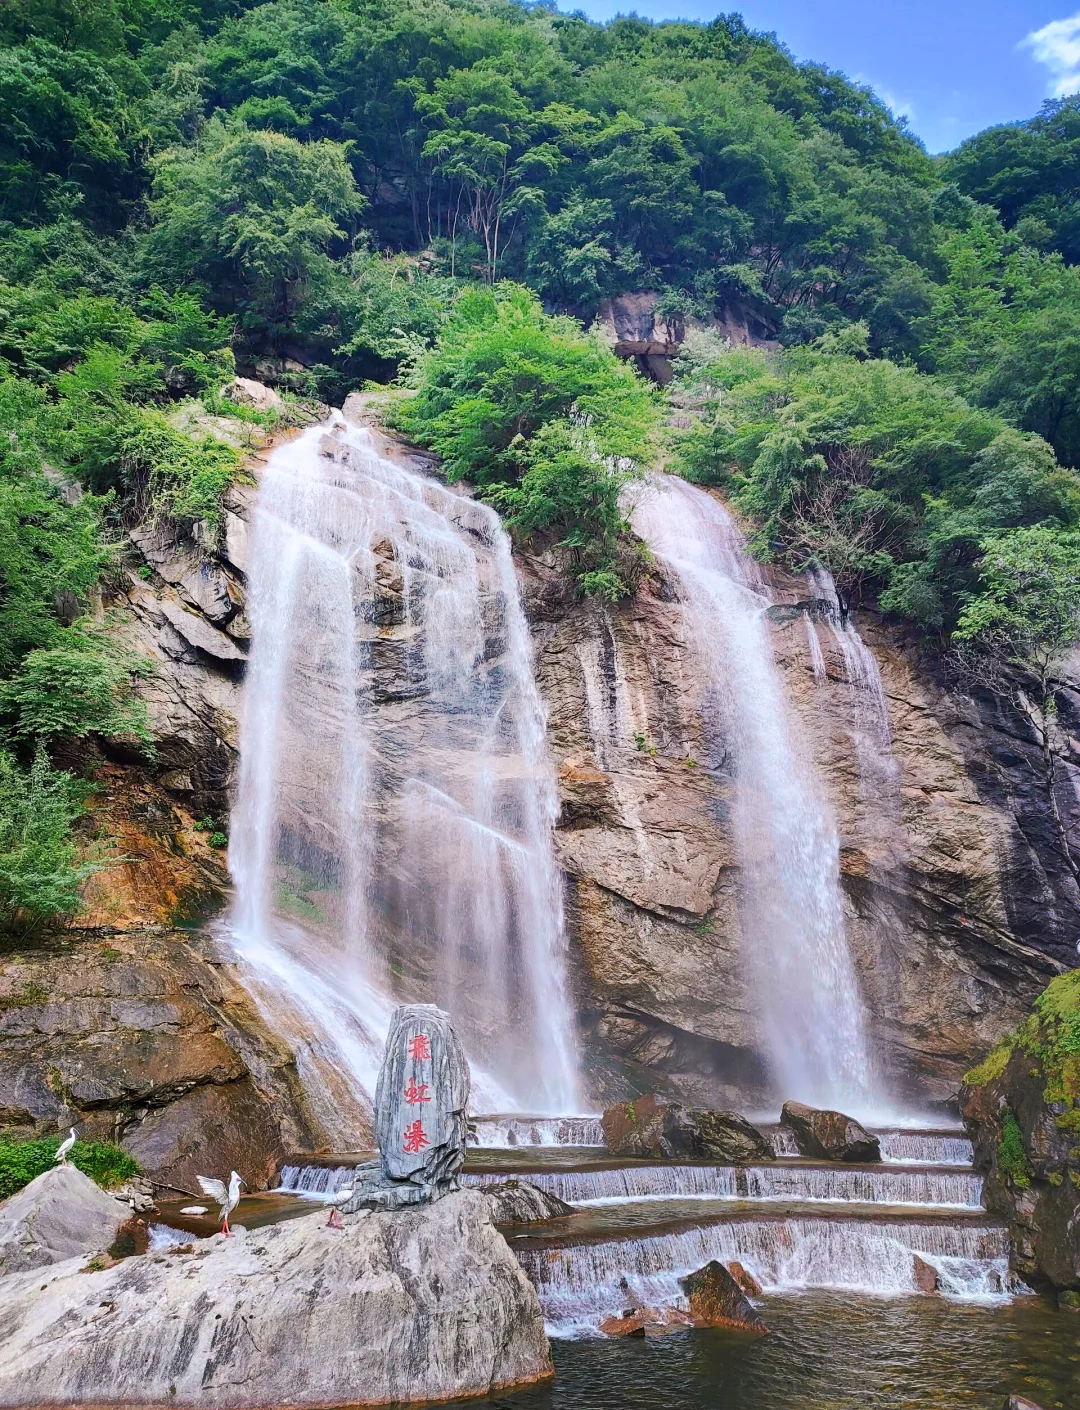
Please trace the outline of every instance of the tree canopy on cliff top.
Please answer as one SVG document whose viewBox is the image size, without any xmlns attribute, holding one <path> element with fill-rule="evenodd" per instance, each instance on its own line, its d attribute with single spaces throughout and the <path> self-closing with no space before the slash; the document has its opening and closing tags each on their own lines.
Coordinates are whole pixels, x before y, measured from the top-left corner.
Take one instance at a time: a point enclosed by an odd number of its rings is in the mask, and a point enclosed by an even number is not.
<svg viewBox="0 0 1080 1410">
<path fill-rule="evenodd" d="M 727 484 L 759 528 L 759 551 L 827 563 L 847 587 L 946 636 L 981 592 L 987 543 L 1032 528 L 1067 536 L 1076 530 L 1075 483 L 1060 467 L 1080 462 L 1080 286 L 1076 176 L 1077 101 L 1051 105 L 1030 122 L 984 133 L 937 163 L 871 91 L 818 63 L 802 63 L 733 13 L 706 24 L 621 17 L 606 25 L 514 0 L 11 0 L 0 9 L 0 412 L 7 434 L 0 464 L 0 532 L 9 546 L 0 573 L 0 722 L 25 780 L 46 716 L 29 708 L 51 652 L 75 652 L 80 679 L 106 679 L 109 655 L 79 620 L 121 527 L 151 513 L 212 526 L 239 458 L 221 443 L 190 437 L 172 412 L 193 397 L 220 415 L 219 383 L 237 358 L 247 370 L 267 359 L 298 387 L 338 401 L 350 387 L 412 368 L 415 431 L 448 455 L 448 471 L 483 479 L 519 534 L 557 532 L 582 589 L 616 595 L 635 581 L 619 549 L 618 480 L 644 454 L 657 397 L 584 334 L 605 295 L 651 290 L 672 318 L 746 317 L 784 352 L 712 358 L 726 403 L 692 370 L 676 393 L 696 421 L 680 448 L 690 472 Z M 540 352 L 539 412 L 505 435 L 520 416 L 510 382 Z M 43 475 L 43 462 L 94 492 L 76 504 Z M 485 305 L 460 294 L 474 284 L 497 287 Z"/>
</svg>

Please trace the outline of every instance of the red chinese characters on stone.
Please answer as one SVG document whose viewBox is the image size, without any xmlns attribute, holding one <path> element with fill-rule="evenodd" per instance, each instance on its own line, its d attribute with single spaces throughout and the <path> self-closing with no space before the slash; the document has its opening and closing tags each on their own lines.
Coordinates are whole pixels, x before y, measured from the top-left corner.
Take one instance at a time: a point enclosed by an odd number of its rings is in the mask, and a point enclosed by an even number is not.
<svg viewBox="0 0 1080 1410">
<path fill-rule="evenodd" d="M 421 1121 L 418 1119 L 405 1129 L 403 1147 L 404 1151 L 408 1153 L 417 1153 L 430 1144 L 429 1140 L 423 1131 Z"/>
<path fill-rule="evenodd" d="M 412 1105 L 427 1103 L 433 1100 L 428 1093 L 428 1083 L 418 1083 L 411 1076 L 404 1089 L 403 1096 L 406 1103 Z"/>
<path fill-rule="evenodd" d="M 431 1056 L 429 1039 L 427 1033 L 419 1033 L 408 1041 L 408 1056 L 417 1061 L 430 1060 Z"/>
</svg>

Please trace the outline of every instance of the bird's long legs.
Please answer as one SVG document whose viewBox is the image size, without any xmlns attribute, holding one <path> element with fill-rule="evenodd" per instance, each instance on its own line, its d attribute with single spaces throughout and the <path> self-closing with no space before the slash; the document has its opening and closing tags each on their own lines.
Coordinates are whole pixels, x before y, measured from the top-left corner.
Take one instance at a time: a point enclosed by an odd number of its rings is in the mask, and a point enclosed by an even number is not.
<svg viewBox="0 0 1080 1410">
<path fill-rule="evenodd" d="M 343 1229 L 344 1227 L 339 1210 L 336 1207 L 331 1210 L 327 1225 L 328 1228 Z"/>
</svg>

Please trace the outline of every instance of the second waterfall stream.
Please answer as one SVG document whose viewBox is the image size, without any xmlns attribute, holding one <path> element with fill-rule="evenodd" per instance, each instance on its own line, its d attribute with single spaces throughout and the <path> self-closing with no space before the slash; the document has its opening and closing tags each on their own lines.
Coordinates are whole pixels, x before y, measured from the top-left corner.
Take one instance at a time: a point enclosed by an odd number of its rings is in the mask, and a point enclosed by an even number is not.
<svg viewBox="0 0 1080 1410">
<path fill-rule="evenodd" d="M 398 1001 L 436 1001 L 455 1012 L 473 1062 L 475 1101 L 485 1109 L 572 1112 L 580 1109 L 565 963 L 561 882 L 552 848 L 557 793 L 546 749 L 545 719 L 506 534 L 493 510 L 378 452 L 370 432 L 336 418 L 275 449 L 263 473 L 252 526 L 248 606 L 253 641 L 240 743 L 241 765 L 229 857 L 237 892 L 229 936 L 263 1009 L 296 1052 L 301 1077 L 327 1135 L 339 1149 L 352 1149 L 365 1114 L 354 1093 L 373 1088 L 390 1009 Z"/>
<path fill-rule="evenodd" d="M 871 1104 L 870 1062 L 856 975 L 845 935 L 836 822 L 784 692 L 765 614 L 771 600 L 732 516 L 716 498 L 681 479 L 657 475 L 638 490 L 631 520 L 676 586 L 683 607 L 688 639 L 701 668 L 713 765 L 732 769 L 735 781 L 734 831 L 742 873 L 740 908 L 743 960 L 758 994 L 768 1060 L 778 1096 L 865 1113 Z"/>
</svg>

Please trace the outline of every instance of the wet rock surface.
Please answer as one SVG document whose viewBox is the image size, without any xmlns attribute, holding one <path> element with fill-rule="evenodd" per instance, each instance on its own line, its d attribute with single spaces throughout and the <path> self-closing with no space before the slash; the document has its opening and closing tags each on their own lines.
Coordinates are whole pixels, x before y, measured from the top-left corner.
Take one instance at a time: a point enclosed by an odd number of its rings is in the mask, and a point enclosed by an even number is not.
<svg viewBox="0 0 1080 1410">
<path fill-rule="evenodd" d="M 692 1110 L 679 1104 L 659 1101 L 653 1094 L 631 1102 L 618 1104 L 604 1111 L 602 1122 L 607 1147 L 613 1154 L 631 1157 L 712 1159 L 729 1165 L 774 1158 L 772 1146 L 760 1131 L 736 1113 Z"/>
<path fill-rule="evenodd" d="M 0 1278 L 106 1249 L 115 1239 L 119 1228 L 130 1216 L 130 1209 L 105 1191 L 72 1164 L 62 1164 L 41 1174 L 0 1205 Z"/>
<path fill-rule="evenodd" d="M 696 1324 L 723 1327 L 731 1327 L 765 1336 L 768 1332 L 767 1326 L 757 1314 L 731 1273 L 719 1261 L 713 1260 L 679 1282 L 688 1301 L 690 1313 Z"/>
<path fill-rule="evenodd" d="M 493 1223 L 487 1198 L 464 1190 L 421 1209 L 346 1217 L 344 1230 L 327 1229 L 321 1212 L 226 1239 L 197 1240 L 191 1252 L 129 1258 L 100 1272 L 80 1272 L 82 1259 L 56 1266 L 43 1289 L 39 1272 L 0 1279 L 0 1324 L 4 1329 L 4 1354 L 0 1368 L 0 1406 L 31 1406 L 114 1403 L 222 1407 L 407 1403 L 485 1394 L 549 1377 L 552 1367 L 537 1295 Z"/>
<path fill-rule="evenodd" d="M 522 1223 L 566 1216 L 575 1212 L 573 1207 L 549 1191 L 545 1191 L 524 1180 L 510 1179 L 500 1183 L 485 1186 L 484 1193 L 492 1200 L 494 1220 L 498 1224 Z"/>
<path fill-rule="evenodd" d="M 783 1105 L 780 1124 L 791 1131 L 801 1155 L 832 1161 L 861 1162 L 875 1162 L 880 1160 L 880 1143 L 877 1137 L 869 1133 L 859 1122 L 839 1111 L 813 1108 L 791 1100 Z"/>
<path fill-rule="evenodd" d="M 602 1101 L 655 1090 L 697 1106 L 750 1105 L 768 1096 L 757 1004 L 741 950 L 737 903 L 739 867 L 730 825 L 734 763 L 722 741 L 710 747 L 701 726 L 702 681 L 671 585 L 655 571 L 635 599 L 612 606 L 572 601 L 558 580 L 553 557 L 522 559 L 522 581 L 536 641 L 538 676 L 549 712 L 549 736 L 560 780 L 559 850 L 571 882 L 567 908 L 574 941 L 576 994 L 594 1061 L 592 1078 Z M 1022 1016 L 1033 997 L 1070 957 L 1080 924 L 1080 898 L 1054 841 L 1049 810 L 1038 793 L 1035 747 L 1029 730 L 990 699 L 965 695 L 914 639 L 863 612 L 857 624 L 881 671 L 894 769 L 885 787 L 856 744 L 872 705 L 852 683 L 838 642 L 825 625 L 815 627 L 825 674 L 816 676 L 802 609 L 770 619 L 774 647 L 807 749 L 813 755 L 839 823 L 841 875 L 848 933 L 879 1061 L 901 1090 L 946 1100 L 974 1061 Z M 807 583 L 769 569 L 773 599 L 782 606 L 806 601 Z M 1062 697 L 1062 719 L 1071 730 L 1071 705 Z"/>
</svg>

